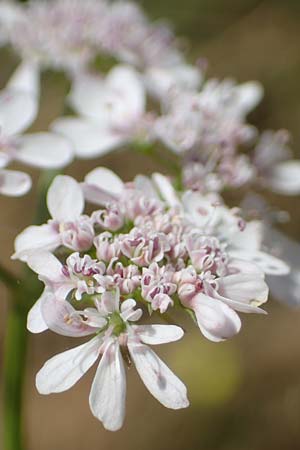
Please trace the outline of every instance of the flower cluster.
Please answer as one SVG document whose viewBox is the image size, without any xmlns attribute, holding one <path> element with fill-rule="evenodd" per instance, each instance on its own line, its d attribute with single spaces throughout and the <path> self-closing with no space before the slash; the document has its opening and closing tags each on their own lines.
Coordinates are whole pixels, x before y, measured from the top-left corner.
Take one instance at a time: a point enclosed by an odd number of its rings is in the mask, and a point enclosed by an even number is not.
<svg viewBox="0 0 300 450">
<path fill-rule="evenodd" d="M 12 2 L 1 2 L 0 7 L 0 42 L 11 45 L 38 80 L 40 70 L 46 68 L 64 70 L 71 81 L 71 89 L 67 99 L 75 115 L 59 118 L 52 123 L 51 129 L 68 140 L 74 154 L 79 158 L 93 158 L 129 144 L 140 148 L 165 147 L 178 156 L 182 182 L 186 189 L 200 190 L 203 194 L 251 185 L 267 188 L 279 193 L 294 195 L 300 192 L 300 162 L 292 159 L 285 130 L 263 132 L 260 137 L 257 129 L 247 123 L 247 116 L 263 97 L 263 89 L 257 81 L 238 84 L 232 80 L 205 79 L 205 68 L 200 59 L 193 65 L 188 63 L 171 29 L 164 23 L 150 21 L 139 6 L 129 1 L 82 0 L 67 0 L 37 1 L 33 0 L 21 6 Z M 45 142 L 35 136 L 35 146 L 40 148 Z M 0 148 L 7 145 L 7 140 L 4 136 L 0 142 Z M 17 175 L 10 179 L 5 172 L 1 179 L 14 181 Z M 42 160 L 38 166 L 51 167 Z M 58 152 L 52 153 L 52 160 L 56 158 Z M 51 142 L 51 149 L 59 146 Z"/>
<path fill-rule="evenodd" d="M 123 183 L 119 177 L 108 169 L 99 167 L 88 174 L 81 185 L 69 176 L 57 176 L 48 190 L 47 203 L 51 218 L 45 225 L 28 227 L 16 238 L 14 257 L 26 262 L 45 285 L 43 294 L 30 311 L 28 317 L 28 329 L 35 333 L 50 329 L 58 334 L 77 337 L 94 336 L 90 341 L 56 356 L 49 360 L 37 375 L 36 384 L 40 393 L 62 392 L 75 384 L 101 355 L 101 360 L 90 392 L 90 406 L 93 413 L 110 430 L 120 429 L 124 420 L 126 384 L 123 359 L 132 361 L 149 392 L 167 407 L 175 409 L 188 406 L 185 386 L 148 346 L 175 341 L 183 337 L 183 330 L 177 325 L 137 323 L 142 319 L 157 317 L 160 322 L 174 310 L 191 315 L 204 336 L 215 342 L 223 341 L 239 332 L 242 323 L 237 312 L 265 313 L 259 306 L 268 300 L 268 288 L 264 280 L 265 273 L 278 275 L 288 273 L 289 268 L 278 258 L 262 251 L 262 231 L 260 222 L 244 222 L 238 209 L 228 209 L 217 196 L 204 196 L 198 192 L 188 191 L 177 193 L 168 178 L 157 173 L 150 178 L 139 175 L 131 183 Z M 89 215 L 83 215 L 85 200 L 99 206 Z"/>
</svg>

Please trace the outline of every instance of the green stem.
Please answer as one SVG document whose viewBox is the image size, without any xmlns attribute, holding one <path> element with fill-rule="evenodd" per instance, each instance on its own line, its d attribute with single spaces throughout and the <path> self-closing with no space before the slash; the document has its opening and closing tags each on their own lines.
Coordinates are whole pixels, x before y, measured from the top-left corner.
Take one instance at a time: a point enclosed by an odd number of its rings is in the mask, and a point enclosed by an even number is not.
<svg viewBox="0 0 300 450">
<path fill-rule="evenodd" d="M 22 436 L 22 392 L 23 388 L 26 359 L 27 336 L 26 323 L 26 312 L 25 308 L 20 308 L 18 305 L 21 299 L 18 291 L 14 291 L 12 294 L 14 298 L 8 312 L 5 343 L 4 372 L 4 441 L 4 450 L 22 450 L 25 448 Z"/>
<path fill-rule="evenodd" d="M 11 289 L 16 289 L 18 286 L 18 282 L 16 278 L 10 271 L 0 264 L 0 281 L 2 281 L 5 285 Z"/>
<path fill-rule="evenodd" d="M 0 266 L 0 278 L 10 290 L 12 300 L 9 305 L 6 331 L 4 365 L 4 432 L 3 436 L 4 442 L 4 450 L 25 450 L 25 447 L 22 428 L 23 408 L 22 394 L 24 382 L 26 363 L 26 359 L 27 339 L 28 335 L 26 327 L 27 314 L 33 303 L 38 299 L 41 289 L 41 284 L 36 275 L 34 274 L 26 267 L 24 274 L 20 282 L 8 271 Z M 46 197 L 47 191 L 53 179 L 57 175 L 57 171 L 46 171 L 41 174 L 38 186 L 38 190 L 37 213 L 34 219 L 34 224 L 41 224 L 46 222 L 49 216 L 46 205 Z"/>
</svg>

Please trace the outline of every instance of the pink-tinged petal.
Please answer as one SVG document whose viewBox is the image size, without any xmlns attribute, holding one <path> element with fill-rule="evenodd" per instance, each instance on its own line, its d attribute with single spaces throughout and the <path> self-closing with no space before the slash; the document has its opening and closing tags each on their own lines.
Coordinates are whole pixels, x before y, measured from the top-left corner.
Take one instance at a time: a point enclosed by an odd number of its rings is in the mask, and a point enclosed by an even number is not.
<svg viewBox="0 0 300 450">
<path fill-rule="evenodd" d="M 217 342 L 223 341 L 236 335 L 240 330 L 241 326 L 241 322 L 239 317 L 234 310 L 219 300 L 213 298 L 201 293 L 195 296 L 192 303 L 192 307 L 196 315 L 199 328 L 205 337 L 212 341 Z"/>
<path fill-rule="evenodd" d="M 73 158 L 73 153 L 71 143 L 66 139 L 56 134 L 43 132 L 41 133 L 27 134 L 18 138 L 17 143 L 18 147 L 18 151 L 16 152 L 15 159 L 31 166 L 46 169 L 55 169 L 64 167 L 69 164 L 70 164 Z"/>
<path fill-rule="evenodd" d="M 183 207 L 187 214 L 187 216 L 191 222 L 200 227 L 205 227 L 210 220 L 215 210 L 215 206 L 213 205 L 212 201 L 204 197 L 198 192 L 186 191 L 182 198 Z"/>
<path fill-rule="evenodd" d="M 260 305 L 266 302 L 268 298 L 269 289 L 263 278 L 255 275 L 243 275 L 239 274 L 237 275 L 230 275 L 226 277 L 221 278 L 218 282 L 219 287 L 218 292 L 221 296 L 228 298 L 241 303 L 247 303 L 256 306 Z"/>
<path fill-rule="evenodd" d="M 290 161 L 285 161 L 276 165 L 272 170 L 266 181 L 270 189 L 280 194 L 291 195 L 298 195 L 300 192 L 300 161 L 296 160 L 288 160 Z"/>
<path fill-rule="evenodd" d="M 52 251 L 59 246 L 61 242 L 59 234 L 57 230 L 51 225 L 46 224 L 39 226 L 30 226 L 28 227 L 16 237 L 14 245 L 15 245 L 15 252 L 11 259 L 19 259 L 22 261 L 27 261 L 28 257 L 34 252 L 38 250 L 47 250 Z"/>
<path fill-rule="evenodd" d="M 253 275 L 264 278 L 264 273 L 262 269 L 256 264 L 254 262 L 248 261 L 244 259 L 235 258 L 231 258 L 228 264 L 229 273 L 232 275 L 237 274 L 249 275 Z"/>
<path fill-rule="evenodd" d="M 72 387 L 90 368 L 94 364 L 98 357 L 101 344 L 101 337 L 98 336 L 86 343 L 64 352 L 57 355 L 48 360 L 36 375 L 36 386 L 39 393 L 44 394 L 57 393 L 65 391 Z"/>
<path fill-rule="evenodd" d="M 35 303 L 30 310 L 27 317 L 27 328 L 30 332 L 35 333 L 40 333 L 48 329 L 48 326 L 45 321 L 42 314 L 41 309 L 41 302 L 43 301 L 43 297 L 47 294 L 45 290 L 41 296 Z"/>
<path fill-rule="evenodd" d="M 120 65 L 114 67 L 110 72 L 107 78 L 107 82 L 108 86 L 117 92 L 121 96 L 128 119 L 141 116 L 145 110 L 145 103 L 146 99 L 144 86 L 140 74 L 130 66 Z"/>
<path fill-rule="evenodd" d="M 11 77 L 7 85 L 8 89 L 16 90 L 28 93 L 38 97 L 40 89 L 40 76 L 39 69 L 36 63 L 28 60 L 24 60 L 19 65 Z"/>
<path fill-rule="evenodd" d="M 85 176 L 85 183 L 96 186 L 101 189 L 102 189 L 108 193 L 118 196 L 121 194 L 124 188 L 124 184 L 120 177 L 110 170 L 104 167 L 99 167 L 94 169 Z"/>
<path fill-rule="evenodd" d="M 183 330 L 179 327 L 174 325 L 163 325 L 157 324 L 159 325 L 131 325 L 132 328 L 137 334 L 144 344 L 155 345 L 167 343 L 176 341 L 182 338 L 184 334 Z"/>
<path fill-rule="evenodd" d="M 176 192 L 171 183 L 167 177 L 161 174 L 157 173 L 155 173 L 152 177 L 154 182 L 156 185 L 162 197 L 167 203 L 170 207 L 178 206 L 181 204 L 180 203 L 176 194 Z"/>
<path fill-rule="evenodd" d="M 41 311 L 45 322 L 52 331 L 65 336 L 76 337 L 91 335 L 95 333 L 95 328 L 88 325 L 82 318 L 79 313 L 72 307 L 68 301 L 56 298 L 53 293 L 49 291 L 43 296 L 41 304 Z"/>
<path fill-rule="evenodd" d="M 10 89 L 6 89 L 0 92 L 0 124 L 4 134 L 10 136 L 20 133 L 28 128 L 32 123 L 34 121 L 37 114 L 38 106 L 38 101 L 35 96 L 25 92 Z"/>
<path fill-rule="evenodd" d="M 25 173 L 19 171 L 5 170 L 1 169 L 0 172 L 0 194 L 8 196 L 12 196 L 17 197 L 24 195 L 31 189 L 32 184 L 30 176 Z"/>
<path fill-rule="evenodd" d="M 53 254 L 48 251 L 41 250 L 31 254 L 28 258 L 27 263 L 30 268 L 36 273 L 51 280 L 60 280 L 62 277 L 62 264 Z"/>
<path fill-rule="evenodd" d="M 125 415 L 126 383 L 126 375 L 118 341 L 111 341 L 106 344 L 104 352 L 96 373 L 92 386 L 89 398 L 89 402 L 92 413 L 98 420 L 102 421 L 104 427 L 108 430 L 115 431 L 121 428 L 123 424 Z"/>
<path fill-rule="evenodd" d="M 48 209 L 52 217 L 60 222 L 74 221 L 78 219 L 82 213 L 84 208 L 84 198 L 82 190 L 79 183 L 70 176 L 59 175 L 55 177 L 48 191 L 47 198 L 47 203 Z"/>
<path fill-rule="evenodd" d="M 182 382 L 152 350 L 147 346 L 129 339 L 128 342 L 128 347 L 131 357 L 142 380 L 149 392 L 163 405 L 168 408 L 175 409 L 179 409 L 187 407 L 189 404 L 187 397 L 187 391 L 185 386 Z"/>
<path fill-rule="evenodd" d="M 55 120 L 51 125 L 51 129 L 57 133 L 60 134 L 69 139 L 72 144 L 74 152 L 78 158 L 87 159 L 97 157 L 105 154 L 115 149 L 124 143 L 124 138 L 110 128 L 100 123 L 90 121 L 83 119 L 68 117 Z"/>
</svg>

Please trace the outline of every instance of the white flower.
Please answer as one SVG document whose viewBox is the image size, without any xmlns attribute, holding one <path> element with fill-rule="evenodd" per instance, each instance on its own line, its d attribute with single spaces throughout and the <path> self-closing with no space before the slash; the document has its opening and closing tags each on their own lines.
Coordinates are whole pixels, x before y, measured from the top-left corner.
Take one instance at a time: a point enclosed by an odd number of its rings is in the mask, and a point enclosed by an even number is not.
<svg viewBox="0 0 300 450">
<path fill-rule="evenodd" d="M 2 169 L 14 160 L 32 166 L 44 169 L 48 168 L 51 169 L 63 167 L 71 162 L 73 155 L 71 150 L 71 146 L 67 140 L 58 135 L 43 132 L 27 134 L 22 134 L 32 123 L 36 118 L 38 107 L 38 95 L 39 89 L 38 76 L 35 65 L 24 61 L 17 69 L 8 83 L 6 88 L 0 92 L 0 192 L 7 195 L 21 195 L 28 191 L 31 185 L 29 176 L 18 172 L 5 171 Z"/>
<path fill-rule="evenodd" d="M 77 118 L 71 117 L 63 117 L 55 120 L 52 126 L 53 130 L 69 138 L 73 144 L 76 154 L 80 158 L 92 158 L 106 153 L 135 140 L 144 140 L 148 139 L 147 121 L 144 116 L 145 110 L 145 94 L 143 84 L 138 73 L 128 66 L 115 66 L 104 79 L 87 75 L 78 76 L 74 82 L 70 96 L 70 101 L 73 107 L 81 117 Z"/>
<path fill-rule="evenodd" d="M 80 186 L 72 177 L 59 175 L 55 178 L 48 191 L 47 198 L 47 204 L 49 212 L 52 218 L 45 224 L 38 226 L 30 226 L 17 236 L 15 242 L 15 253 L 12 257 L 26 262 L 29 255 L 38 250 L 46 250 L 53 251 L 61 245 L 63 245 L 75 251 L 87 250 L 91 247 L 94 237 L 94 233 L 92 221 L 89 217 L 82 215 L 84 207 L 84 197 Z"/>
<path fill-rule="evenodd" d="M 105 428 L 114 431 L 122 427 L 125 414 L 126 377 L 122 355 L 122 351 L 128 349 L 130 357 L 146 387 L 153 396 L 166 407 L 176 409 L 187 407 L 189 403 L 186 394 L 186 387 L 148 346 L 176 341 L 184 335 L 181 328 L 171 325 L 132 325 L 131 322 L 138 321 L 142 314 L 142 310 L 135 309 L 136 302 L 132 299 L 128 299 L 119 305 L 119 292 L 103 294 L 101 300 L 96 302 L 96 308 L 91 308 L 78 312 L 66 301 L 44 300 L 42 304 L 42 312 L 51 329 L 61 334 L 71 336 L 80 336 L 97 333 L 91 341 L 55 356 L 47 362 L 38 373 L 36 379 L 37 390 L 42 394 L 47 394 L 64 391 L 72 387 L 88 370 L 101 355 L 101 359 L 92 385 L 89 400 L 91 410 L 95 417 L 102 421 Z"/>
<path fill-rule="evenodd" d="M 276 132 L 266 131 L 261 135 L 254 151 L 254 163 L 260 176 L 259 182 L 265 187 L 277 193 L 287 195 L 298 195 L 300 192 L 300 160 L 289 159 L 292 157 L 292 152 L 288 146 L 289 136 L 285 130 L 280 130 Z"/>
</svg>

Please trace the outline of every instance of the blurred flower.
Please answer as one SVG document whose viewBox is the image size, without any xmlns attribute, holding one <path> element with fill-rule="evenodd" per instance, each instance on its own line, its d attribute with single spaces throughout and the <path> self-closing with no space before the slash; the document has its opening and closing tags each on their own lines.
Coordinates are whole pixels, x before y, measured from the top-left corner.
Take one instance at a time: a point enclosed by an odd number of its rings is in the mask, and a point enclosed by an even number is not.
<svg viewBox="0 0 300 450">
<path fill-rule="evenodd" d="M 280 130 L 276 132 L 265 131 L 261 136 L 254 150 L 254 163 L 258 171 L 259 180 L 262 185 L 277 193 L 289 195 L 298 195 L 300 192 L 300 161 L 291 159 L 292 154 L 290 149 L 288 148 L 289 134 L 284 130 Z"/>
<path fill-rule="evenodd" d="M 0 167 L 3 168 L 15 160 L 28 165 L 44 169 L 48 168 L 51 169 L 63 167 L 71 162 L 73 156 L 69 142 L 58 135 L 43 132 L 22 135 L 22 132 L 28 128 L 36 118 L 38 107 L 38 93 L 39 89 L 38 78 L 34 65 L 24 62 L 17 69 L 8 83 L 5 89 L 0 92 Z M 31 186 L 31 182 L 29 176 L 20 172 L 6 170 L 0 169 L 0 192 L 7 195 L 21 195 L 27 192 Z"/>
<path fill-rule="evenodd" d="M 70 99 L 71 105 L 82 117 L 78 118 L 72 117 L 63 117 L 56 120 L 52 125 L 52 129 L 70 139 L 73 144 L 77 156 L 81 158 L 92 158 L 104 154 L 133 141 L 149 141 L 152 122 L 151 117 L 145 114 L 145 106 L 146 102 L 144 88 L 140 75 L 132 68 L 128 66 L 116 66 L 109 73 L 105 79 L 89 75 L 78 76 L 73 83 Z"/>
</svg>

